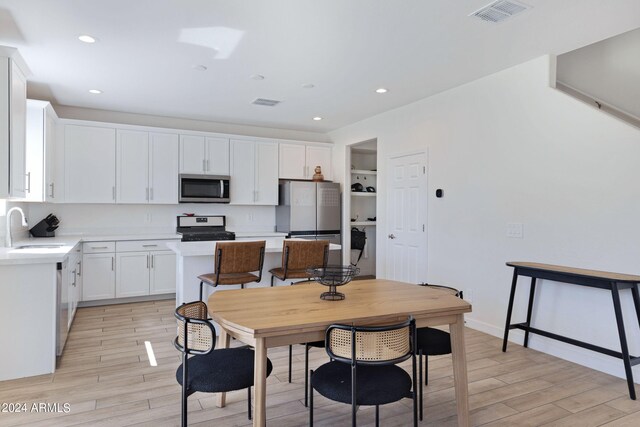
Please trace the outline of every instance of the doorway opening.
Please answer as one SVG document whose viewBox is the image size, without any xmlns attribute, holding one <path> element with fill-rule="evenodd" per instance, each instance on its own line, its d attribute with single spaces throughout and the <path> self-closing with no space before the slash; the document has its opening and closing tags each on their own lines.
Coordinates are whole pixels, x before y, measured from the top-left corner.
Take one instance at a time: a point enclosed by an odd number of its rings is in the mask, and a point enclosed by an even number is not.
<svg viewBox="0 0 640 427">
<path fill-rule="evenodd" d="M 350 262 L 357 265 L 360 270 L 359 279 L 371 279 L 376 277 L 376 237 L 378 180 L 377 175 L 378 169 L 377 140 L 373 139 L 350 146 L 350 189 L 350 208 L 349 212 L 350 222 L 350 230 L 357 230 L 365 233 L 366 238 L 364 248 L 360 249 L 350 249 Z"/>
</svg>

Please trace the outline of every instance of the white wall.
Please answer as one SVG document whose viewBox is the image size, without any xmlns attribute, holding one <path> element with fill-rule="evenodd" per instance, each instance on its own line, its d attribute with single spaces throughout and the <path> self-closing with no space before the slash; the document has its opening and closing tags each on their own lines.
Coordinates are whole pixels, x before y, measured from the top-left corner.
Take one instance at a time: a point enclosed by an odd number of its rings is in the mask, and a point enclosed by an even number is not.
<svg viewBox="0 0 640 427">
<path fill-rule="evenodd" d="M 345 163 L 345 145 L 378 138 L 378 277 L 385 277 L 386 193 L 386 159 L 393 154 L 420 151 L 428 151 L 428 281 L 462 288 L 473 304 L 473 313 L 467 316 L 469 326 L 500 336 L 503 332 L 512 270 L 504 265 L 508 261 L 531 261 L 636 274 L 640 274 L 640 167 L 640 130 L 592 108 L 549 86 L 549 81 L 555 81 L 555 58 L 542 57 L 476 81 L 332 132 L 336 178 L 342 181 L 349 168 Z M 613 349 L 620 349 L 610 295 L 606 291 L 544 281 L 539 287 L 533 322 L 535 326 Z M 622 361 L 534 335 L 530 343 L 532 347 L 617 375 L 623 375 Z M 631 354 L 640 354 L 640 336 L 637 318 L 633 315 L 630 292 L 624 291 L 622 297 Z M 528 281 L 523 281 L 517 298 L 513 321 L 524 321 Z M 524 239 L 506 238 L 506 225 L 511 222 L 524 223 Z M 444 198 L 436 199 L 434 193 L 437 188 L 444 188 Z M 640 379 L 640 370 L 635 368 L 636 380 Z"/>
<path fill-rule="evenodd" d="M 28 215 L 33 224 L 52 213 L 56 215 L 60 221 L 57 235 L 79 233 L 108 234 L 169 233 L 175 232 L 176 224 L 176 216 L 185 213 L 195 213 L 199 215 L 227 215 L 227 228 L 236 231 L 275 231 L 275 207 L 269 206 L 234 206 L 223 204 L 190 204 L 168 205 L 123 205 L 87 204 L 61 204 L 33 203 L 28 205 Z"/>
</svg>

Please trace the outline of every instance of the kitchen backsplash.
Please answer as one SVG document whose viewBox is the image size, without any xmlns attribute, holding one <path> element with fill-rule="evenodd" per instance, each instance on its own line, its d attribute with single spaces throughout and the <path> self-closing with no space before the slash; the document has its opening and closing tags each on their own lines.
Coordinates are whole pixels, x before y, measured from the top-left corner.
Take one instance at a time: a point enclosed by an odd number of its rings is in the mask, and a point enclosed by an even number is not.
<svg viewBox="0 0 640 427">
<path fill-rule="evenodd" d="M 174 233 L 176 226 L 176 216 L 185 213 L 194 213 L 198 215 L 227 215 L 227 228 L 234 231 L 275 231 L 275 206 L 235 206 L 224 204 L 190 204 L 168 205 L 133 205 L 73 204 L 23 203 L 26 207 L 25 212 L 34 224 L 51 213 L 57 216 L 60 221 L 57 235 L 83 233 L 108 234 Z M 14 214 L 14 220 L 19 220 Z"/>
</svg>

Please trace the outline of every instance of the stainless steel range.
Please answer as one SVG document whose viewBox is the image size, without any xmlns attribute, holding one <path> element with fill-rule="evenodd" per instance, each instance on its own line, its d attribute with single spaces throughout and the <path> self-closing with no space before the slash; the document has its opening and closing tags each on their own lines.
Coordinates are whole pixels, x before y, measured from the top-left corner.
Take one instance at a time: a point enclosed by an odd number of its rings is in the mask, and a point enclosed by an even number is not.
<svg viewBox="0 0 640 427">
<path fill-rule="evenodd" d="M 205 241 L 228 240 L 235 240 L 235 233 L 226 230 L 226 217 L 221 215 L 219 216 L 177 216 L 177 233 L 182 235 L 181 241 Z"/>
</svg>

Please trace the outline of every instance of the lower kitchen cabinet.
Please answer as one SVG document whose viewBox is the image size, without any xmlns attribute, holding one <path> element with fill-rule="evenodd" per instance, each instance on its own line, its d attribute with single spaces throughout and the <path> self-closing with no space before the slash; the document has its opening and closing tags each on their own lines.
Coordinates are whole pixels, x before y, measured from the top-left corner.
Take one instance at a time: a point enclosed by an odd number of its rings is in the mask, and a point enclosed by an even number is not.
<svg viewBox="0 0 640 427">
<path fill-rule="evenodd" d="M 115 253 L 85 253 L 83 257 L 83 282 L 82 301 L 88 301 L 106 299 L 110 299 L 115 297 Z"/>
<path fill-rule="evenodd" d="M 116 280 L 116 298 L 150 295 L 170 293 L 175 292 L 176 264 L 176 260 L 175 253 L 168 251 L 152 251 L 148 252 L 132 252 L 116 253 L 116 260 L 117 267 Z"/>
<path fill-rule="evenodd" d="M 176 254 L 171 251 L 167 251 L 159 252 L 151 252 L 151 258 L 150 262 L 151 266 L 149 294 L 154 295 L 158 294 L 175 293 L 176 291 Z"/>
</svg>

